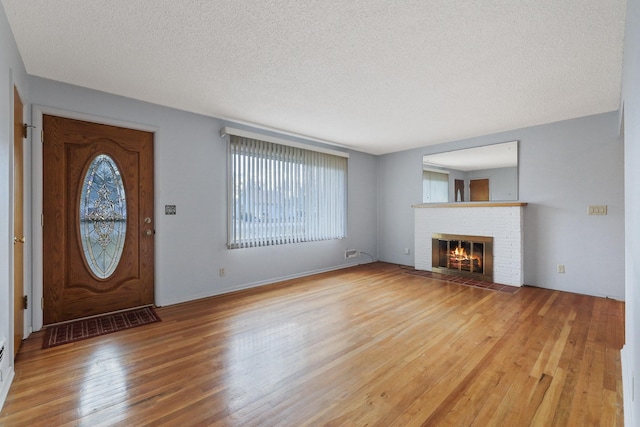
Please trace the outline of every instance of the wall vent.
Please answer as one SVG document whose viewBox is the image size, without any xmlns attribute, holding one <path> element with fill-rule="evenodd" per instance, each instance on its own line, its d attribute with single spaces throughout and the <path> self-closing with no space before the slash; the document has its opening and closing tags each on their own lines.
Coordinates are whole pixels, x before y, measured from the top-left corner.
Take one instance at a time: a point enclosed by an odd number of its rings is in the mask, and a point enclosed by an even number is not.
<svg viewBox="0 0 640 427">
<path fill-rule="evenodd" d="M 360 251 L 357 249 L 349 249 L 345 250 L 345 258 L 352 258 L 356 257 L 360 255 Z"/>
</svg>

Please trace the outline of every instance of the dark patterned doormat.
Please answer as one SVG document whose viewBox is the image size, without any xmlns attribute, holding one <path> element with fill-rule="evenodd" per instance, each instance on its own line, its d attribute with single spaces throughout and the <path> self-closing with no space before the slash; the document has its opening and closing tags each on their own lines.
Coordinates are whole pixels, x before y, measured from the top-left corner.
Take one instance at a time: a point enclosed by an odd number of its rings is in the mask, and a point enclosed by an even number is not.
<svg viewBox="0 0 640 427">
<path fill-rule="evenodd" d="M 456 283 L 463 285 L 506 293 L 515 294 L 520 288 L 515 286 L 505 285 L 491 282 L 481 281 L 474 279 L 458 276 L 435 273 L 429 271 L 409 269 L 405 269 L 404 273 L 441 280 Z"/>
<path fill-rule="evenodd" d="M 43 342 L 42 348 L 44 349 L 90 338 L 161 321 L 161 320 L 153 308 L 149 306 L 113 313 L 98 316 L 59 324 L 47 327 Z"/>
</svg>

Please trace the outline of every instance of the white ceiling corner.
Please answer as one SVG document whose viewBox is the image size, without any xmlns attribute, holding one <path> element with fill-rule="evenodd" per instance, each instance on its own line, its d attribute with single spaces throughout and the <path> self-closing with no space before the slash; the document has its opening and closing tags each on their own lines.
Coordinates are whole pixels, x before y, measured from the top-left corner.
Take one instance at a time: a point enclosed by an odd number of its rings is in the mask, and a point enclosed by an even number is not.
<svg viewBox="0 0 640 427">
<path fill-rule="evenodd" d="M 109 0 L 1 0 L 27 70 L 30 74 L 215 117 L 219 117 L 327 141 L 376 155 L 464 138 L 616 110 L 619 102 L 626 0 L 548 0 L 467 2 L 463 0 L 407 1 L 370 0 L 306 2 L 276 0 L 230 1 Z"/>
</svg>

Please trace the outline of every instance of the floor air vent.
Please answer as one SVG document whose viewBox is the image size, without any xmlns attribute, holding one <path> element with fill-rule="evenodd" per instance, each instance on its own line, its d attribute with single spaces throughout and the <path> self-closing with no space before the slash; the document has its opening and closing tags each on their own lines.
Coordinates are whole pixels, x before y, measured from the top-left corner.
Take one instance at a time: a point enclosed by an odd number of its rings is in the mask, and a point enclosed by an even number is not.
<svg viewBox="0 0 640 427">
<path fill-rule="evenodd" d="M 359 256 L 360 252 L 358 249 L 348 249 L 346 250 L 345 251 L 345 258 L 353 258 Z"/>
</svg>

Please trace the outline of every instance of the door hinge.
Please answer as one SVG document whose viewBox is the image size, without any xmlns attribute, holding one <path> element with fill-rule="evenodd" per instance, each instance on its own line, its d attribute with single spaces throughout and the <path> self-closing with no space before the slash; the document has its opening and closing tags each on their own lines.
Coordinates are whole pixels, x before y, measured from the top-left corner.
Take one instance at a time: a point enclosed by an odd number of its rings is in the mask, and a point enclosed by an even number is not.
<svg viewBox="0 0 640 427">
<path fill-rule="evenodd" d="M 41 142 L 43 145 L 44 141 L 44 130 L 42 130 L 41 133 Z"/>
<path fill-rule="evenodd" d="M 42 297 L 41 300 L 41 308 L 43 311 L 44 307 L 44 297 Z"/>
<path fill-rule="evenodd" d="M 23 309 L 25 309 L 25 311 L 28 307 L 28 297 L 26 294 L 23 298 Z"/>
</svg>

